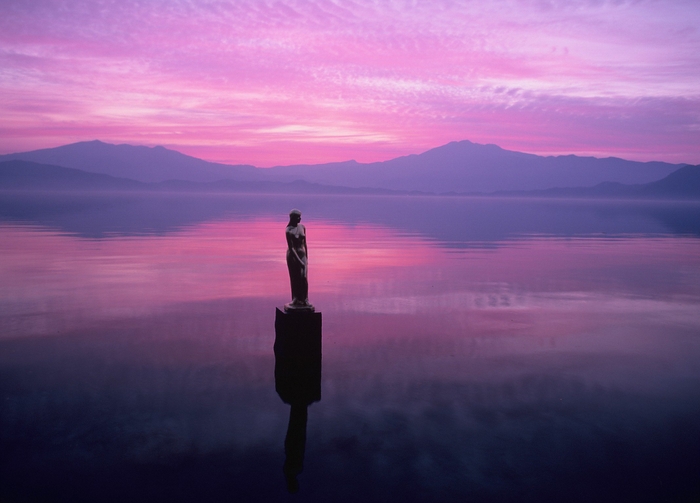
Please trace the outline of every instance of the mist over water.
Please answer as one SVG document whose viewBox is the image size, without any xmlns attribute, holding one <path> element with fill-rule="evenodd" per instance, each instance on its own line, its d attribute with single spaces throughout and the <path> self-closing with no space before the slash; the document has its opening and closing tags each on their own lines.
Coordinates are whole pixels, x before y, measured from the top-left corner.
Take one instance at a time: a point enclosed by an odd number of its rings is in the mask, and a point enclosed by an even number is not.
<svg viewBox="0 0 700 503">
<path fill-rule="evenodd" d="M 690 501 L 700 496 L 700 366 L 700 206 L 691 203 L 552 201 L 476 198 L 313 196 L 49 195 L 33 198 L 7 194 L 0 196 L 0 474 L 0 497 L 9 501 L 285 501 L 289 498 L 282 469 L 289 408 L 274 391 L 274 309 L 289 301 L 284 234 L 289 208 L 300 207 L 308 233 L 310 300 L 323 315 L 322 400 L 309 407 L 305 458 L 298 496 L 307 501 Z"/>
<path fill-rule="evenodd" d="M 165 234 L 204 222 L 240 218 L 244 219 L 266 217 L 281 221 L 291 207 L 299 206 L 314 219 L 349 224 L 373 224 L 438 240 L 445 244 L 460 245 L 477 242 L 491 242 L 524 235 L 555 235 L 560 236 L 622 234 L 700 235 L 700 203 L 689 201 L 674 201 L 521 199 L 510 197 L 309 195 L 202 194 L 103 192 L 89 193 L 15 192 L 0 192 L 0 221 L 40 225 L 78 236 L 98 238 L 116 236 Z"/>
</svg>

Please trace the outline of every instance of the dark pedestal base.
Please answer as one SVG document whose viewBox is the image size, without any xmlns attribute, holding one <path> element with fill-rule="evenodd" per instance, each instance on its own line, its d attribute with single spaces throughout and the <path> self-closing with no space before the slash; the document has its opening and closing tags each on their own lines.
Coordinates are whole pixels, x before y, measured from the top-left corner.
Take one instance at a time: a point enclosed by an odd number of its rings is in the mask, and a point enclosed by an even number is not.
<svg viewBox="0 0 700 503">
<path fill-rule="evenodd" d="M 308 405 L 321 400 L 322 319 L 321 313 L 316 313 L 308 309 L 286 312 L 276 309 L 274 350 L 275 354 L 275 385 L 277 393 L 284 402 L 291 405 L 287 434 L 285 440 L 285 461 L 283 469 L 289 492 L 294 493 L 299 490 L 298 476 L 303 469 L 305 451 Z"/>
<path fill-rule="evenodd" d="M 294 406 L 306 406 L 321 399 L 322 320 L 321 313 L 308 311 L 290 312 L 286 313 L 276 309 L 275 330 L 276 334 L 274 346 L 275 358 L 275 379 L 276 389 L 279 395 L 284 402 Z"/>
</svg>

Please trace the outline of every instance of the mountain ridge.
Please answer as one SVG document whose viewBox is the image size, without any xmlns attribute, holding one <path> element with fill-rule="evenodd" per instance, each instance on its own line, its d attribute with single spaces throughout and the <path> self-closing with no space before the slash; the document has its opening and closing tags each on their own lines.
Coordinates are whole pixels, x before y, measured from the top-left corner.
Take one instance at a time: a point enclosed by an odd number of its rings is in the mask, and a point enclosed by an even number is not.
<svg viewBox="0 0 700 503">
<path fill-rule="evenodd" d="M 76 169 L 146 182 L 158 182 L 170 179 L 189 179 L 202 182 L 215 181 L 224 178 L 255 179 L 255 167 L 248 165 L 228 165 L 206 161 L 160 146 L 151 147 L 125 144 L 114 145 L 97 140 L 93 140 L 64 145 L 58 147 L 4 155 L 0 156 L 0 162 L 8 160 L 21 160 Z"/>
<path fill-rule="evenodd" d="M 259 193 L 333 194 L 382 195 L 407 194 L 383 189 L 353 188 L 315 184 L 300 180 L 289 182 L 261 181 L 240 181 L 223 179 L 212 182 L 195 182 L 172 179 L 159 182 L 145 182 L 75 169 L 20 160 L 0 161 L 0 190 L 23 191 L 118 191 L 141 192 L 214 192 Z"/>
<path fill-rule="evenodd" d="M 591 187 L 553 188 L 529 191 L 498 191 L 491 193 L 460 193 L 453 191 L 438 194 L 422 191 L 399 191 L 377 188 L 358 188 L 318 184 L 300 180 L 286 182 L 257 180 L 247 181 L 224 179 L 213 182 L 195 182 L 179 180 L 168 180 L 160 182 L 144 182 L 53 165 L 48 165 L 19 160 L 0 161 L 0 190 L 57 191 L 124 191 L 145 192 L 149 191 L 259 193 L 376 195 L 473 196 L 534 197 L 605 198 L 647 198 L 700 199 L 700 166 L 686 165 L 660 180 L 644 184 L 627 185 L 616 182 L 603 182 Z"/>
<path fill-rule="evenodd" d="M 229 165 L 209 162 L 162 147 L 114 145 L 95 140 L 53 148 L 0 156 L 0 161 L 21 160 L 49 164 L 146 182 L 160 182 L 171 179 L 199 182 L 214 182 L 218 180 L 288 182 L 300 180 L 316 184 L 397 191 L 452 192 L 466 193 L 529 190 L 542 190 L 559 187 L 590 187 L 603 182 L 615 182 L 627 184 L 647 183 L 661 179 L 684 165 L 654 161 L 648 162 L 630 161 L 614 157 L 600 158 L 570 155 L 542 156 L 507 150 L 493 144 L 477 144 L 466 140 L 453 142 L 422 152 L 375 163 L 359 163 L 354 160 L 312 165 L 305 164 L 259 168 L 249 165 Z"/>
</svg>

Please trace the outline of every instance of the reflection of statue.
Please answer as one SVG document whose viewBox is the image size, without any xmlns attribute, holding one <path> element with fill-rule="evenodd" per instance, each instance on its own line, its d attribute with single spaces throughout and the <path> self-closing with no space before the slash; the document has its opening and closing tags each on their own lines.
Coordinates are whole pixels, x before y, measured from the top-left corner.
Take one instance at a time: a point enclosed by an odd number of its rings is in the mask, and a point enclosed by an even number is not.
<svg viewBox="0 0 700 503">
<path fill-rule="evenodd" d="M 285 403 L 291 405 L 287 432 L 284 443 L 285 451 L 285 461 L 283 469 L 288 489 L 292 493 L 298 492 L 299 486 L 297 478 L 303 470 L 305 451 L 308 410 L 309 405 L 321 400 L 322 334 L 322 322 L 321 313 L 312 312 L 286 313 L 276 310 L 274 351 L 275 355 L 275 387 L 278 394 Z"/>
<path fill-rule="evenodd" d="M 301 211 L 294 209 L 289 214 L 290 219 L 286 231 L 286 237 L 288 248 L 286 257 L 290 278 L 292 297 L 292 302 L 285 305 L 285 311 L 303 310 L 310 311 L 314 311 L 314 307 L 308 302 L 308 281 L 307 277 L 308 263 L 308 254 L 306 242 L 306 233 L 304 225 L 300 224 L 301 218 Z"/>
<path fill-rule="evenodd" d="M 308 406 L 297 404 L 291 404 L 290 414 L 287 432 L 284 443 L 285 451 L 285 461 L 283 469 L 289 493 L 296 493 L 299 489 L 299 483 L 297 478 L 303 470 L 303 466 L 305 451 L 308 410 Z"/>
</svg>

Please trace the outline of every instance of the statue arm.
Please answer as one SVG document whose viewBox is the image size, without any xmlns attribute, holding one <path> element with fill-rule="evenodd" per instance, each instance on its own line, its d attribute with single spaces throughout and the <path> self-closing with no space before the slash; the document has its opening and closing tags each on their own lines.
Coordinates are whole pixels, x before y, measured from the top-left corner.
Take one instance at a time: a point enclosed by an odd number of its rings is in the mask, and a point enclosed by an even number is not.
<svg viewBox="0 0 700 503">
<path fill-rule="evenodd" d="M 293 242 L 293 238 L 288 231 L 286 235 L 288 246 L 288 248 L 292 253 L 296 260 L 299 265 L 303 266 L 304 264 L 298 254 Z"/>
<path fill-rule="evenodd" d="M 304 226 L 304 234 L 303 245 L 305 256 L 308 263 L 308 252 L 306 234 L 306 230 Z"/>
</svg>

